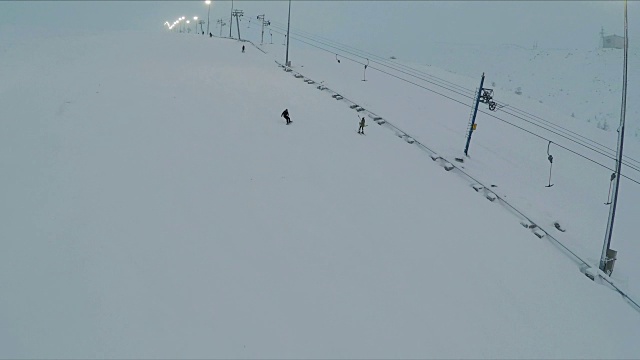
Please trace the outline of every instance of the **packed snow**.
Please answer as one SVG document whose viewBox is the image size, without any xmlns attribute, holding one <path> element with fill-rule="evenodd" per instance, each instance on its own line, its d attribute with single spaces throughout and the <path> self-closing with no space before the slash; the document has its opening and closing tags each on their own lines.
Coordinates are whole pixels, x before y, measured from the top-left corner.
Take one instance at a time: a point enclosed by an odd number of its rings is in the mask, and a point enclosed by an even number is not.
<svg viewBox="0 0 640 360">
<path fill-rule="evenodd" d="M 380 61 L 367 69 L 367 79 L 383 86 L 355 81 L 363 78 L 364 51 L 350 48 L 345 53 L 345 46 L 325 40 L 320 44 L 311 37 L 294 32 L 293 42 L 301 46 L 293 63 L 294 68 L 312 78 L 324 81 L 365 107 L 375 104 L 374 111 L 397 124 L 411 135 L 451 158 L 461 157 L 466 141 L 472 94 L 479 85 L 479 80 L 459 73 L 482 72 L 480 64 L 488 64 L 484 87 L 494 88 L 494 98 L 503 107 L 494 113 L 481 105 L 469 151 L 470 160 L 463 167 L 475 177 L 495 186 L 497 191 L 542 226 L 550 226 L 557 223 L 568 233 L 555 232 L 555 236 L 594 265 L 599 262 L 609 209 L 607 203 L 611 172 L 615 165 L 616 127 L 605 131 L 579 117 L 567 115 L 567 108 L 580 107 L 580 102 L 599 103 L 606 100 L 608 109 L 620 104 L 620 94 L 617 90 L 605 97 L 593 93 L 593 87 L 579 86 L 585 73 L 600 77 L 609 88 L 619 89 L 622 50 L 585 51 L 582 63 L 570 58 L 564 63 L 555 55 L 527 63 L 523 58 L 527 52 L 532 56 L 541 51 L 553 52 L 558 50 L 518 49 L 508 46 L 486 50 L 470 47 L 466 56 L 459 46 L 456 53 L 451 53 L 452 46 L 435 47 L 433 61 L 457 70 L 458 74 L 435 67 L 421 68 L 414 65 L 409 68 L 397 61 Z M 619 251 L 614 278 L 640 296 L 640 255 L 640 247 L 636 243 L 635 221 L 640 194 L 640 184 L 622 178 L 612 249 Z M 631 129 L 638 124 L 637 105 L 632 96 L 638 89 L 633 80 L 639 76 L 633 66 L 640 58 L 632 52 L 630 59 L 630 89 L 623 176 L 640 181 L 640 144 Z M 557 107 L 551 107 L 539 100 L 515 94 L 512 90 L 494 86 L 493 79 L 505 76 L 526 80 L 531 92 L 541 95 L 563 87 L 575 89 L 578 93 L 572 97 L 562 97 Z M 423 101 L 430 91 L 445 95 L 432 102 Z M 584 112 L 595 114 L 598 106 L 586 106 Z M 554 157 L 549 180 L 548 154 Z M 521 73 L 532 70 L 536 72 L 530 77 Z M 544 187 L 551 183 L 561 184 L 550 188 Z M 557 68 L 564 68 L 561 79 Z M 467 97 L 459 96 L 466 88 Z M 279 46 L 268 44 L 265 49 Z M 337 49 L 337 55 L 327 51 Z M 588 67 L 597 63 L 600 67 Z"/>
<path fill-rule="evenodd" d="M 359 112 L 277 67 L 273 59 L 282 60 L 282 46 L 263 46 L 267 54 L 233 40 L 174 33 L 115 32 L 97 35 L 38 38 L 0 45 L 0 124 L 1 202 L 3 250 L 0 254 L 0 358 L 629 358 L 640 355 L 640 315 L 615 292 L 588 279 L 556 246 L 521 226 L 519 220 L 501 206 L 479 195 L 464 178 L 446 171 L 425 152 L 367 118 L 366 136 L 357 134 Z M 598 260 L 607 209 L 597 194 L 608 186 L 608 171 L 588 166 L 555 149 L 554 188 L 546 189 L 546 143 L 529 138 L 481 113 L 465 170 L 496 187 L 492 190 L 508 199 L 545 227 L 558 218 L 568 231 L 553 235 L 587 258 Z M 294 69 L 340 92 L 405 130 L 411 137 L 449 157 L 460 155 L 470 110 L 432 93 L 370 70 L 364 83 L 361 68 L 316 50 L 293 47 Z M 634 204 L 640 196 L 636 185 L 623 183 L 615 243 L 621 254 L 614 273 L 628 284 L 638 281 L 637 261 L 640 247 L 633 243 Z M 279 114 L 287 107 L 294 123 L 287 126 Z"/>
<path fill-rule="evenodd" d="M 478 86 L 479 76 L 483 71 L 491 78 L 485 86 L 496 89 L 499 101 L 507 94 L 515 94 L 526 99 L 527 109 L 548 113 L 557 123 L 578 122 L 581 127 L 596 128 L 610 132 L 605 137 L 615 139 L 615 131 L 619 122 L 622 81 L 623 50 L 596 48 L 586 50 L 569 48 L 565 49 L 525 48 L 515 45 L 506 44 L 489 47 L 466 45 L 437 44 L 425 48 L 432 49 L 429 59 L 429 65 L 411 64 L 417 69 L 428 71 L 433 67 L 445 69 L 458 75 L 458 82 L 465 84 L 472 78 L 474 82 L 467 87 L 472 89 Z M 637 98 L 639 89 L 636 84 L 640 83 L 640 72 L 635 71 L 640 65 L 640 47 L 630 47 L 629 60 L 629 99 Z M 629 141 L 640 142 L 640 103 L 628 100 L 627 109 L 627 129 Z M 522 99 L 510 100 L 523 104 Z M 572 117 L 579 121 L 574 121 L 566 117 Z M 592 130 L 580 130 L 587 131 L 590 135 Z M 474 60 L 469 62 L 469 56 Z"/>
</svg>

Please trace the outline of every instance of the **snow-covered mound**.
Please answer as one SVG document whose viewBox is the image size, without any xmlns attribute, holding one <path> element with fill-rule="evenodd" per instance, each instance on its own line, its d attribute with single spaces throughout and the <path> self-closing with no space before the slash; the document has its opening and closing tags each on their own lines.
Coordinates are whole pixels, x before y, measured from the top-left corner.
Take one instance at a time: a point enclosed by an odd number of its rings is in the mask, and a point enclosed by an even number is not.
<svg viewBox="0 0 640 360">
<path fill-rule="evenodd" d="M 173 358 L 287 357 L 342 358 L 474 357 L 505 358 L 634 358 L 639 352 L 640 316 L 614 292 L 589 280 L 554 246 L 523 228 L 504 208 L 479 195 L 464 180 L 441 167 L 417 147 L 368 119 L 365 136 L 357 134 L 359 112 L 277 67 L 272 58 L 249 46 L 243 55 L 236 41 L 175 34 L 122 33 L 83 37 L 63 37 L 12 45 L 0 60 L 0 140 L 2 216 L 0 264 L 0 358 L 80 357 Z M 403 104 L 418 95 L 389 81 L 383 84 L 392 93 L 378 96 L 372 85 L 385 81 L 372 74 L 369 82 L 350 82 L 348 67 L 341 73 L 310 61 L 303 66 L 329 83 L 404 126 L 412 137 L 430 144 L 446 155 L 453 153 L 446 139 L 458 133 L 468 111 L 441 103 L 437 97 L 421 95 L 411 109 Z M 474 139 L 480 164 L 469 164 L 469 171 L 507 164 L 522 166 L 520 151 L 505 152 L 494 166 L 487 162 L 481 132 Z M 517 189 L 518 175 L 504 176 L 504 192 Z M 294 122 L 287 127 L 278 115 L 287 107 Z M 555 212 L 577 225 L 581 219 L 560 209 Z M 559 172 L 555 189 L 577 169 Z M 520 145 L 522 140 L 503 136 L 501 146 Z"/>
</svg>

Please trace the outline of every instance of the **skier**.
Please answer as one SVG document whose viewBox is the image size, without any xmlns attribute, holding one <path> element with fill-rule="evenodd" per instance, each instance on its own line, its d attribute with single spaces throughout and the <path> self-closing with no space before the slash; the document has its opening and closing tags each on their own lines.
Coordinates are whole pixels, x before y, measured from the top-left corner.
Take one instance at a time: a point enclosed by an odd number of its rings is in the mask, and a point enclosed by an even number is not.
<svg viewBox="0 0 640 360">
<path fill-rule="evenodd" d="M 288 109 L 286 109 L 282 112 L 281 117 L 284 117 L 286 121 L 286 123 L 288 126 L 291 122 L 289 115 Z"/>
<path fill-rule="evenodd" d="M 363 116 L 359 123 L 359 126 L 358 133 L 363 134 L 364 134 L 365 120 L 365 119 Z"/>
<path fill-rule="evenodd" d="M 212 33 L 210 31 L 209 35 L 211 39 L 212 36 Z"/>
<path fill-rule="evenodd" d="M 245 51 L 245 47 L 243 44 L 242 49 L 242 53 L 246 52 Z"/>
</svg>

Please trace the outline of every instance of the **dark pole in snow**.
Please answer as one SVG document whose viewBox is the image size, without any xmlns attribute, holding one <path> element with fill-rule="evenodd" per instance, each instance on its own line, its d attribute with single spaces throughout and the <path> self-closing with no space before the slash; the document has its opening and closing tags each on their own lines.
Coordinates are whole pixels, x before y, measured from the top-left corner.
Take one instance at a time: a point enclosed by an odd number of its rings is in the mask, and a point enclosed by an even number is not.
<svg viewBox="0 0 640 360">
<path fill-rule="evenodd" d="M 615 259 L 609 259 L 607 255 L 610 245 L 612 236 L 615 213 L 617 204 L 619 186 L 621 175 L 620 177 L 623 149 L 624 129 L 626 110 L 627 78 L 628 41 L 627 1 L 625 0 L 624 7 L 624 29 L 625 33 L 624 40 L 623 82 L 622 97 L 620 124 L 618 130 L 618 144 L 616 164 L 616 177 L 613 190 L 613 198 L 611 203 L 604 243 L 599 266 L 600 270 L 605 271 L 608 262 Z"/>
<path fill-rule="evenodd" d="M 478 90 L 478 96 L 477 96 L 473 115 L 471 124 L 470 126 L 468 135 L 464 152 L 467 157 L 468 155 L 468 150 L 470 143 L 471 137 L 474 130 L 474 126 L 480 99 L 482 92 L 484 79 L 485 77 L 484 72 L 482 75 L 480 86 Z"/>
<path fill-rule="evenodd" d="M 208 12 L 207 29 L 207 33 L 209 33 L 210 17 L 210 11 L 211 1 L 207 1 L 208 8 Z"/>
<path fill-rule="evenodd" d="M 243 16 L 243 11 L 241 10 L 234 10 L 233 15 L 234 16 L 236 17 L 237 28 L 238 34 L 238 40 L 241 40 L 241 37 L 239 27 L 239 18 Z"/>
<path fill-rule="evenodd" d="M 263 44 L 264 30 L 265 20 L 264 22 L 265 14 L 261 15 L 258 15 L 257 18 L 259 21 L 260 19 L 262 24 L 261 37 L 261 45 Z"/>
<path fill-rule="evenodd" d="M 288 66 L 289 66 L 289 39 L 290 21 L 290 16 L 291 4 L 291 0 L 289 0 L 289 8 L 288 17 L 287 36 L 286 34 L 287 41 L 285 65 Z"/>
<path fill-rule="evenodd" d="M 233 0 L 232 0 L 231 5 L 232 5 L 231 7 L 230 24 L 230 31 L 229 38 L 233 37 L 232 36 L 231 31 L 232 31 L 232 27 L 233 11 Z"/>
</svg>

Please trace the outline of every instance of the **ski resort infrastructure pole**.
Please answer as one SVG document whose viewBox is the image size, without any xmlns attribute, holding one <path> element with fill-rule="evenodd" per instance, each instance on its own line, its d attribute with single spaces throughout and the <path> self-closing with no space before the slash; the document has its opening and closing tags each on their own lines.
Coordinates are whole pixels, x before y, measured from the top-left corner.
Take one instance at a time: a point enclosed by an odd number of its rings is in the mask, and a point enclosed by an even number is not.
<svg viewBox="0 0 640 360">
<path fill-rule="evenodd" d="M 233 13 L 233 14 L 236 18 L 237 27 L 238 35 L 238 40 L 241 40 L 241 37 L 239 27 L 239 17 L 242 17 L 243 15 L 243 11 L 241 10 L 235 10 Z"/>
<path fill-rule="evenodd" d="M 265 14 L 261 15 L 259 15 L 258 14 L 257 19 L 261 21 L 261 40 L 261 45 L 263 44 L 264 30 L 264 22 Z"/>
<path fill-rule="evenodd" d="M 473 115 L 471 124 L 468 135 L 464 152 L 467 157 L 468 155 L 468 151 L 472 134 L 474 130 L 473 131 L 473 126 L 474 126 L 480 99 L 482 92 L 483 84 L 485 76 L 483 72 L 481 79 L 480 88 L 479 86 L 478 92 L 478 96 L 477 96 Z"/>
<path fill-rule="evenodd" d="M 233 0 L 232 0 L 231 5 L 231 6 L 230 25 L 229 23 L 230 27 L 229 39 L 230 38 L 232 37 L 232 28 L 233 12 Z"/>
<path fill-rule="evenodd" d="M 220 23 L 220 37 L 222 37 L 222 29 L 224 25 L 225 27 L 226 23 L 224 22 L 224 18 L 220 18 L 217 22 L 219 25 Z"/>
<path fill-rule="evenodd" d="M 628 32 L 627 9 L 627 0 L 624 1 L 624 48 L 623 71 L 623 78 L 622 99 L 620 121 L 618 132 L 618 144 L 616 164 L 616 177 L 613 190 L 613 198 L 611 202 L 606 233 L 605 237 L 599 267 L 604 273 L 607 266 L 607 262 L 614 260 L 609 258 L 607 253 L 609 252 L 613 229 L 614 220 L 618 197 L 623 150 L 624 130 L 626 110 L 627 78 L 628 48 Z"/>
<path fill-rule="evenodd" d="M 288 22 L 287 31 L 287 36 L 286 34 L 287 41 L 285 65 L 287 66 L 291 66 L 289 64 L 289 34 L 290 26 L 291 0 L 289 0 Z"/>
<path fill-rule="evenodd" d="M 209 32 L 210 26 L 209 28 L 210 20 L 210 14 L 211 0 L 206 0 L 205 2 L 208 6 L 208 12 L 207 29 L 207 35 Z"/>
</svg>

